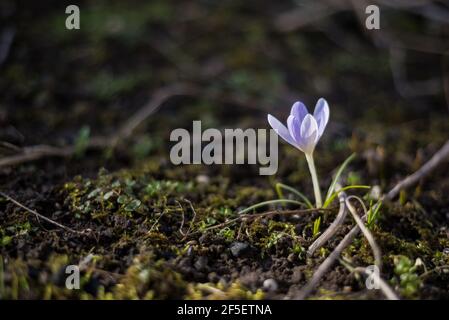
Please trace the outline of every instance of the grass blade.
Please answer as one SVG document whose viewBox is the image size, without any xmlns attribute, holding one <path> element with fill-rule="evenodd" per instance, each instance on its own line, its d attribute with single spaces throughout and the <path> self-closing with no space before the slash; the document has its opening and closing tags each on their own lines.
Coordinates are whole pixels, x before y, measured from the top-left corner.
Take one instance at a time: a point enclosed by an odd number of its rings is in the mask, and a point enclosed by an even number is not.
<svg viewBox="0 0 449 320">
<path fill-rule="evenodd" d="M 335 187 L 341 175 L 349 163 L 355 158 L 356 154 L 354 153 L 348 157 L 342 164 L 339 168 L 331 184 L 327 193 L 325 202 L 327 202 L 327 201 L 332 195 L 334 193 Z"/>
<path fill-rule="evenodd" d="M 296 189 L 290 186 L 280 183 L 276 183 L 275 188 L 279 198 L 284 198 L 283 194 L 281 189 L 284 189 L 300 197 L 307 206 L 307 207 L 311 209 L 315 207 L 313 205 L 307 197 Z"/>
<path fill-rule="evenodd" d="M 293 200 L 283 199 L 280 199 L 276 200 L 271 200 L 258 203 L 251 206 L 238 212 L 238 214 L 243 214 L 257 208 L 268 205 L 278 203 L 288 203 L 295 204 L 303 206 L 306 206 L 306 204 L 302 202 Z"/>
<path fill-rule="evenodd" d="M 340 192 L 352 189 L 370 189 L 371 187 L 372 186 L 360 185 L 350 185 L 352 186 L 348 186 L 341 188 L 334 192 L 332 194 L 329 198 L 327 198 L 323 206 L 323 208 L 327 208 L 332 202 Z"/>
</svg>

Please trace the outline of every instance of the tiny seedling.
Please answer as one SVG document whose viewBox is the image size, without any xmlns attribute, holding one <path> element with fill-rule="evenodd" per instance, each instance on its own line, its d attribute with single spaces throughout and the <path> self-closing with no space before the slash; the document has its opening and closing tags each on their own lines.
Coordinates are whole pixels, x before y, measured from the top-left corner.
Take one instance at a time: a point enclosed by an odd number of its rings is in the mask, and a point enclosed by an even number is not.
<svg viewBox="0 0 449 320">
<path fill-rule="evenodd" d="M 321 221 L 321 217 L 319 217 L 314 221 L 313 228 L 313 238 L 315 238 L 320 232 Z"/>
<path fill-rule="evenodd" d="M 371 199 L 370 204 L 370 206 L 367 215 L 367 226 L 368 228 L 372 228 L 379 216 L 380 210 L 382 206 L 382 202 L 380 201 L 373 205 L 373 201 Z"/>
</svg>

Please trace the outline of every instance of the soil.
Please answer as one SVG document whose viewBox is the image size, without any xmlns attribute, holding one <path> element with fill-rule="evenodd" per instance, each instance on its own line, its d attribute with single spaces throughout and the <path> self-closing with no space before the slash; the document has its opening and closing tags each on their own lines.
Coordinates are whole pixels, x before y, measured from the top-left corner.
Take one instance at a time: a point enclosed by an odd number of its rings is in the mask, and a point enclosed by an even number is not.
<svg viewBox="0 0 449 320">
<path fill-rule="evenodd" d="M 288 113 L 292 99 L 302 99 L 311 109 L 318 96 L 325 96 L 331 107 L 331 121 L 314 154 L 322 190 L 327 190 L 336 168 L 352 153 L 358 154 L 345 171 L 344 185 L 363 184 L 389 191 L 397 181 L 419 168 L 446 141 L 449 127 L 444 95 L 414 99 L 402 98 L 395 89 L 386 52 L 373 46 L 349 15 L 336 16 L 354 45 L 349 48 L 311 27 L 302 32 L 280 33 L 272 29 L 272 19 L 286 8 L 273 3 L 260 7 L 255 2 L 197 3 L 179 5 L 173 1 L 130 2 L 112 1 L 81 2 L 82 28 L 78 31 L 66 31 L 63 2 L 24 3 L 6 0 L 0 7 L 7 8 L 2 25 L 15 28 L 14 41 L 6 61 L 0 67 L 0 140 L 20 147 L 41 144 L 70 145 L 92 136 L 113 134 L 160 86 L 184 80 L 202 86 L 205 91 L 236 95 L 241 103 L 199 96 L 171 98 L 126 140 L 109 150 L 83 150 L 69 158 L 48 158 L 0 169 L 0 190 L 22 204 L 78 232 L 70 232 L 38 218 L 4 198 L 0 198 L 0 298 L 9 299 L 294 299 L 319 265 L 355 223 L 348 217 L 334 238 L 312 256 L 306 256 L 307 247 L 315 240 L 314 225 L 320 216 L 319 233 L 331 224 L 338 211 L 337 200 L 327 210 L 295 215 L 275 215 L 231 223 L 221 228 L 209 228 L 237 217 L 239 211 L 262 201 L 277 199 L 276 182 L 286 183 L 312 198 L 313 192 L 303 153 L 281 142 L 279 169 L 275 176 L 259 176 L 256 165 L 172 165 L 169 158 L 171 129 L 191 127 L 192 120 L 201 120 L 204 127 L 229 128 L 267 128 L 266 113 L 282 117 Z M 403 299 L 449 299 L 449 181 L 447 162 L 411 189 L 402 192 L 398 200 L 383 203 L 377 219 L 369 226 L 382 252 L 382 276 Z M 360 234 L 318 285 L 310 299 L 384 299 L 380 290 L 367 290 L 364 278 L 350 269 L 375 263 L 369 244 Z M 81 290 L 67 290 L 65 267 L 71 264 L 81 265 Z M 434 57 L 409 57 L 432 69 L 436 63 Z M 293 205 L 274 205 L 252 211 L 299 209 Z M 370 192 L 362 189 L 348 191 L 370 203 Z M 3 157 L 14 151 L 1 149 Z"/>
</svg>

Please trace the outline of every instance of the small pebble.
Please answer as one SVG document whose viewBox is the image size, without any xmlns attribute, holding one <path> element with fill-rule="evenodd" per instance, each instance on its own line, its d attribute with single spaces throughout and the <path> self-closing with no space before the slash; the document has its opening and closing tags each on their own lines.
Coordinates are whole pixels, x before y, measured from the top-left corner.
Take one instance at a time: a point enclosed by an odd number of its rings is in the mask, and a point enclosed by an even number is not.
<svg viewBox="0 0 449 320">
<path fill-rule="evenodd" d="M 233 256 L 237 257 L 241 256 L 246 252 L 248 251 L 249 245 L 245 243 L 241 242 L 235 242 L 231 244 L 230 249 Z"/>
<path fill-rule="evenodd" d="M 207 265 L 208 261 L 207 257 L 203 256 L 200 256 L 196 261 L 194 264 L 195 269 L 199 271 L 203 271 L 207 269 Z"/>
<path fill-rule="evenodd" d="M 449 254 L 449 248 L 444 248 L 443 251 L 444 254 Z"/>
<path fill-rule="evenodd" d="M 287 258 L 287 259 L 289 262 L 293 262 L 297 260 L 297 254 L 294 253 L 290 253 Z"/>
<path fill-rule="evenodd" d="M 274 292 L 277 291 L 278 287 L 278 286 L 277 282 L 273 279 L 266 279 L 263 283 L 263 287 L 266 291 L 270 292 Z"/>
<path fill-rule="evenodd" d="M 291 278 L 292 283 L 294 283 L 296 284 L 301 282 L 303 278 L 303 273 L 300 268 L 297 267 L 293 269 L 293 272 Z"/>
<path fill-rule="evenodd" d="M 196 182 L 200 184 L 207 184 L 211 181 L 210 180 L 209 176 L 203 174 L 196 176 Z"/>
</svg>

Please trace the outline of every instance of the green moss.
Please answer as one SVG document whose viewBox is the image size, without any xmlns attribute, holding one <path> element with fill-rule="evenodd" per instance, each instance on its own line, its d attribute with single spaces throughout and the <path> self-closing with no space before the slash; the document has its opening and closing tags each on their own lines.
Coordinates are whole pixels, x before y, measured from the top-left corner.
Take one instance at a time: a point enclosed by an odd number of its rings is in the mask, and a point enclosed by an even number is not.
<svg viewBox="0 0 449 320">
<path fill-rule="evenodd" d="M 213 284 L 212 283 L 196 284 L 189 285 L 188 289 L 188 293 L 185 298 L 189 300 L 207 299 L 216 300 L 230 299 L 231 300 L 260 300 L 264 298 L 264 294 L 262 290 L 258 290 L 254 293 L 248 290 L 238 282 L 234 282 L 228 285 L 224 285 L 223 283 Z"/>
</svg>

